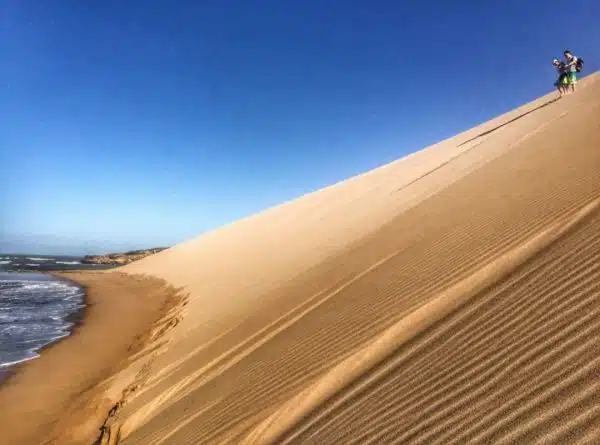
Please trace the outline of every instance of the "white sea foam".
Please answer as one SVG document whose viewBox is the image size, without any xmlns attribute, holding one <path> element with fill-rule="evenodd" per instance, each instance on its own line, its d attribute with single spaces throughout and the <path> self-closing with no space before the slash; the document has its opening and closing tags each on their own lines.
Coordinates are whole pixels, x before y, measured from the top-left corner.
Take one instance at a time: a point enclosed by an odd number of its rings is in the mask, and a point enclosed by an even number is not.
<svg viewBox="0 0 600 445">
<path fill-rule="evenodd" d="M 38 267 L 40 266 L 39 264 L 35 264 L 27 263 L 26 266 L 34 267 Z"/>
<path fill-rule="evenodd" d="M 0 265 L 10 264 L 13 261 L 7 260 L 1 260 L 0 263 Z"/>
<path fill-rule="evenodd" d="M 22 359 L 10 362 L 4 363 L 0 363 L 0 369 L 2 368 L 6 368 L 14 365 L 35 359 L 39 357 L 39 354 L 33 351 L 27 351 L 30 352 L 35 355 L 26 357 Z"/>
<path fill-rule="evenodd" d="M 68 316 L 85 307 L 83 289 L 69 282 L 58 280 L 35 274 L 22 274 L 8 275 L 4 274 L 0 282 L 4 286 L 0 287 L 0 341 L 7 342 L 8 349 L 0 351 L 0 369 L 19 363 L 39 357 L 38 351 L 45 346 L 69 335 L 73 326 L 72 322 L 67 320 Z"/>
<path fill-rule="evenodd" d="M 78 261 L 56 261 L 55 263 L 58 264 L 71 265 L 82 264 Z"/>
<path fill-rule="evenodd" d="M 52 258 L 34 257 L 27 257 L 26 259 L 33 261 L 50 261 L 54 260 Z"/>
</svg>

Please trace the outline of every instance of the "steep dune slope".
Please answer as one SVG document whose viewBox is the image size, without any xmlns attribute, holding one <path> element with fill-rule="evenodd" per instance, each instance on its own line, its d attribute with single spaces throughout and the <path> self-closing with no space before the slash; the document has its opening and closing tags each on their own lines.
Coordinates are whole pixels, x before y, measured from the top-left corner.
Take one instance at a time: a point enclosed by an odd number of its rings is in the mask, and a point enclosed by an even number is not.
<svg viewBox="0 0 600 445">
<path fill-rule="evenodd" d="M 599 440 L 598 388 L 600 285 L 598 237 L 600 226 L 600 77 L 589 76 L 578 94 L 553 102 L 548 96 L 414 155 L 233 224 L 120 269 L 125 272 L 155 275 L 190 293 L 182 319 L 155 360 L 144 386 L 115 416 L 114 429 L 123 444 L 418 443 L 567 443 L 572 439 Z"/>
</svg>

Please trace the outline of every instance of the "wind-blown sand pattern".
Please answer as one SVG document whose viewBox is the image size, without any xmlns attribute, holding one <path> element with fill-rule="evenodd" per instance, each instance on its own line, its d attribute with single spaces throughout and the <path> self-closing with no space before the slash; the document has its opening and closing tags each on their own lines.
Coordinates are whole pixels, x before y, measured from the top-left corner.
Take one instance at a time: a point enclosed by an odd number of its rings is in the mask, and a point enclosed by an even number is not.
<svg viewBox="0 0 600 445">
<path fill-rule="evenodd" d="M 240 444 L 247 445 L 294 444 L 598 444 L 600 438 L 600 75 L 584 78 L 577 94 L 555 101 L 549 95 L 480 126 L 406 158 L 232 224 L 119 269 L 123 273 L 154 275 L 186 293 L 189 299 L 176 315 L 179 323 L 163 335 L 135 392 L 125 394 L 105 421 L 101 444 L 144 445 Z"/>
</svg>

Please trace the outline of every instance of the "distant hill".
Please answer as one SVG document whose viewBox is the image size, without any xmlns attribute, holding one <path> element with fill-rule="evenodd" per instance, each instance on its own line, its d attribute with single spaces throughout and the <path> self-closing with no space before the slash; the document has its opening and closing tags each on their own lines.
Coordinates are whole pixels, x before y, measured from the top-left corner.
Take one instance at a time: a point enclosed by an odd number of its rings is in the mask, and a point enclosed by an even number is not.
<svg viewBox="0 0 600 445">
<path fill-rule="evenodd" d="M 130 251 L 122 253 L 111 253 L 103 255 L 87 255 L 80 261 L 84 264 L 90 264 L 121 265 L 128 264 L 164 250 L 168 248 L 165 247 Z"/>
</svg>

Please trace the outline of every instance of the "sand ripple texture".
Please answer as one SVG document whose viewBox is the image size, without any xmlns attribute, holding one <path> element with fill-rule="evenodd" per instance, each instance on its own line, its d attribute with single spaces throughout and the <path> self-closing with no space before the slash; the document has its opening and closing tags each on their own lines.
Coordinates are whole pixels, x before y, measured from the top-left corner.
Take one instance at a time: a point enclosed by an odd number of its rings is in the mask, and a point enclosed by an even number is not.
<svg viewBox="0 0 600 445">
<path fill-rule="evenodd" d="M 162 355 L 156 360 L 145 385 L 114 417 L 112 438 L 125 445 L 278 444 L 599 444 L 600 432 L 600 76 L 588 76 L 577 94 L 553 102 L 550 95 L 409 157 L 241 221 L 122 268 L 126 272 L 154 274 L 190 292 L 190 300 Z"/>
</svg>

